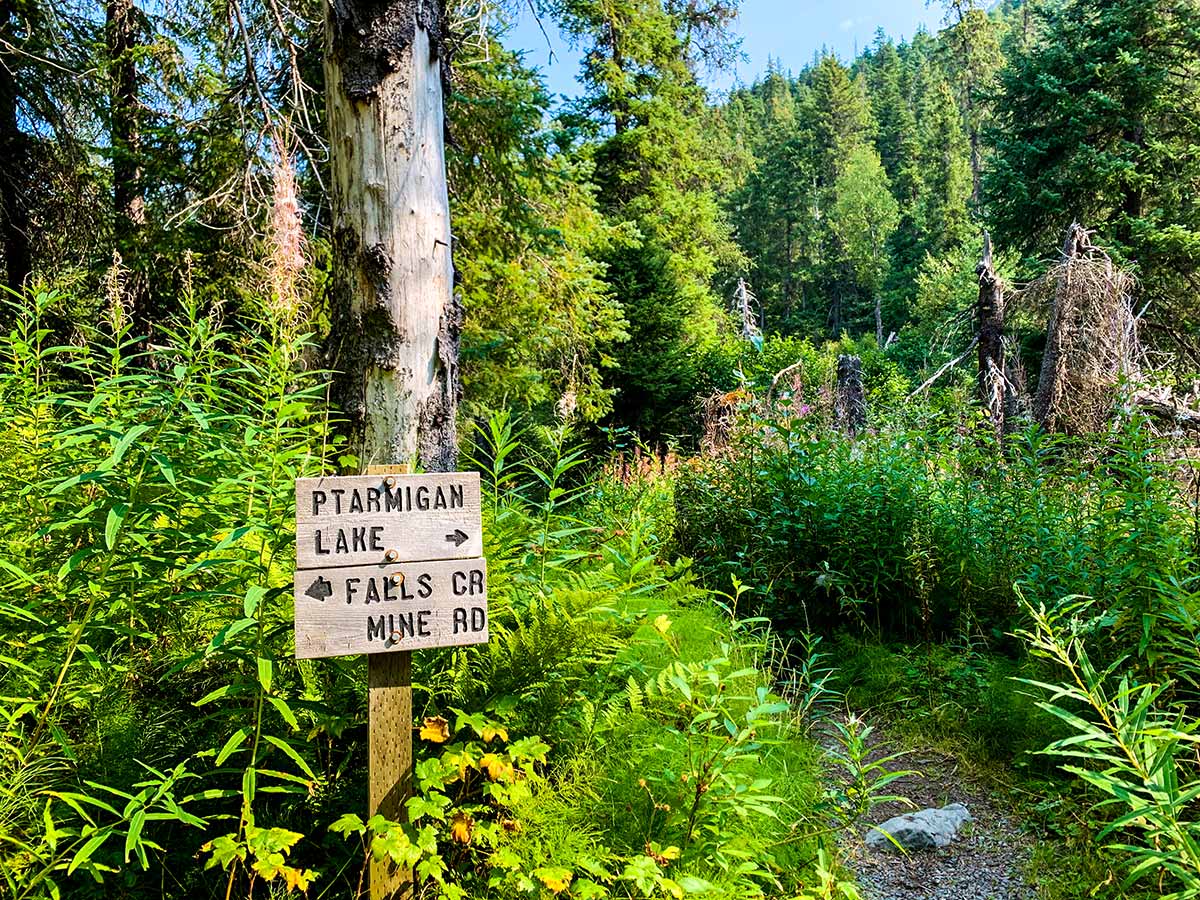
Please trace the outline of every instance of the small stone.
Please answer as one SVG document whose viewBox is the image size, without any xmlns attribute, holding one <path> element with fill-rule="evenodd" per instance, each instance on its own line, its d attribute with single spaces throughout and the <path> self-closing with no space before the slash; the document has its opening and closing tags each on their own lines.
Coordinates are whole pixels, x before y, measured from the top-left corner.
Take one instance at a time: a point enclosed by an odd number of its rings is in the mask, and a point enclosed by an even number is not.
<svg viewBox="0 0 1200 900">
<path fill-rule="evenodd" d="M 896 850 L 898 846 L 905 851 L 937 849 L 947 846 L 954 840 L 963 824 L 974 821 L 967 809 L 962 803 L 953 803 L 938 809 L 925 809 L 915 813 L 896 816 L 869 830 L 866 837 L 866 845 L 873 850 Z"/>
</svg>

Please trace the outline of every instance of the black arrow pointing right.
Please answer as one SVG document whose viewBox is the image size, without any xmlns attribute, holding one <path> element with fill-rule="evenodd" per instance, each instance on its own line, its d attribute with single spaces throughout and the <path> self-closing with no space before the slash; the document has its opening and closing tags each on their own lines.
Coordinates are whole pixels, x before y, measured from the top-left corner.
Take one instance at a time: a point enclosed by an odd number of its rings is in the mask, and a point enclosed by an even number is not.
<svg viewBox="0 0 1200 900">
<path fill-rule="evenodd" d="M 460 547 L 463 543 L 469 539 L 468 535 L 460 529 L 456 529 L 452 534 L 446 534 L 444 539 L 448 542 L 453 542 L 456 547 Z"/>
</svg>

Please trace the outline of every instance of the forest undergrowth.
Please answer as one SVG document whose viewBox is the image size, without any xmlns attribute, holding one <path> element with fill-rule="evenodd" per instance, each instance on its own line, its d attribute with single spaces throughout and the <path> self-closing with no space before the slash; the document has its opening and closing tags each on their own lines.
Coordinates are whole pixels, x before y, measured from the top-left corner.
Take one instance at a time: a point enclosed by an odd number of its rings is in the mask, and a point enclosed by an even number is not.
<svg viewBox="0 0 1200 900">
<path fill-rule="evenodd" d="M 414 866 L 425 897 L 855 897 L 857 890 L 840 869 L 835 835 L 864 830 L 904 761 L 874 762 L 861 715 L 820 721 L 846 707 L 991 768 L 1042 840 L 1031 874 L 1046 896 L 1197 895 L 1200 867 L 1189 809 L 1200 791 L 1196 760 L 1196 518 L 1165 444 L 1133 419 L 1096 439 L 1051 438 L 1029 429 L 995 448 L 948 386 L 939 399 L 895 413 L 905 380 L 886 359 L 863 352 L 875 422 L 853 439 L 832 428 L 832 347 L 766 345 L 697 456 L 669 464 L 598 466 L 567 423 L 524 426 L 502 412 L 478 423 L 462 463 L 482 473 L 492 641 L 416 655 L 417 783 L 404 823 L 363 818 L 367 742 L 363 659 L 294 660 L 291 630 L 294 478 L 356 465 L 335 436 L 324 395 L 325 372 L 303 369 L 309 338 L 276 309 L 233 331 L 194 304 L 149 347 L 134 339 L 118 305 L 78 344 L 53 345 L 43 321 L 62 299 L 46 292 L 27 305 L 1 348 L 2 478 L 5 666 L 0 681 L 0 870 L 11 897 L 359 895 L 371 856 Z M 774 352 L 800 357 L 813 379 L 765 397 Z"/>
<path fill-rule="evenodd" d="M 255 326 L 232 331 L 194 305 L 150 347 L 134 339 L 118 305 L 77 345 L 52 345 L 45 322 L 62 298 L 46 292 L 24 307 L 10 339 L 1 339 L 2 488 L 3 672 L 0 678 L 0 871 L 9 897 L 357 896 L 371 855 L 415 866 L 423 897 L 851 897 L 839 879 L 831 834 L 863 817 L 886 791 L 888 772 L 867 760 L 853 728 L 830 758 L 807 735 L 813 715 L 832 698 L 821 668 L 788 688 L 808 701 L 790 705 L 777 689 L 783 646 L 761 619 L 743 616 L 747 588 L 704 589 L 686 560 L 672 561 L 667 551 L 674 511 L 670 475 L 625 478 L 588 474 L 568 426 L 522 429 L 503 413 L 480 424 L 463 463 L 482 471 L 492 640 L 484 647 L 422 652 L 414 658 L 414 708 L 418 717 L 416 787 L 404 823 L 364 818 L 366 751 L 365 664 L 361 658 L 296 661 L 292 654 L 293 479 L 354 464 L 330 430 L 322 372 L 302 370 L 308 340 L 287 317 L 265 308 Z M 846 770 L 843 789 L 822 778 L 829 764 Z"/>
<path fill-rule="evenodd" d="M 833 836 L 864 833 L 898 774 L 871 761 L 864 720 L 911 746 L 932 743 L 1004 794 L 1039 838 L 1030 875 L 1043 899 L 1200 896 L 1200 453 L 1200 89 L 1200 4 L 1193 0 L 948 0 L 917 5 L 903 40 L 851 18 L 823 37 L 797 2 L 762 24 L 740 0 L 469 0 L 93 4 L 14 0 L 0 4 L 0 282 L 0 578 L 0 898 L 361 896 L 373 858 L 415 868 L 421 898 L 856 898 Z M 295 660 L 293 642 L 294 480 L 394 457 L 407 439 L 483 474 L 491 643 L 419 653 L 415 661 L 416 790 L 403 823 L 365 817 L 368 731 L 363 658 Z M 428 39 L 429 90 L 345 90 L 412 61 L 418 35 Z M 580 57 L 568 92 L 537 63 L 558 39 Z M 419 372 L 395 357 L 435 359 L 439 412 L 410 392 Z M 341 112 L 378 103 L 378 155 Z M 430 188 L 408 211 L 383 197 L 398 185 Z M 397 429 L 375 448 L 360 440 L 374 417 Z M 358 389 L 378 377 L 388 415 Z"/>
<path fill-rule="evenodd" d="M 1009 795 L 1044 839 L 1031 873 L 1045 897 L 1196 896 L 1200 886 L 1195 829 L 1189 811 L 1200 794 L 1197 645 L 1200 574 L 1194 470 L 1183 434 L 1159 435 L 1137 412 L 1125 411 L 1105 433 L 1082 437 L 1049 435 L 1035 427 L 1007 435 L 1003 448 L 966 398 L 974 385 L 951 379 L 931 401 L 894 403 L 900 372 L 877 351 L 862 354 L 873 415 L 866 431 L 851 438 L 834 427 L 828 363 L 809 345 L 793 383 L 770 399 L 762 374 L 750 369 L 745 391 L 729 395 L 715 450 L 681 468 L 675 491 L 679 545 L 713 583 L 735 576 L 756 587 L 747 604 L 782 636 L 825 633 L 838 668 L 836 683 L 852 707 L 881 717 L 912 742 L 948 748 Z"/>
</svg>

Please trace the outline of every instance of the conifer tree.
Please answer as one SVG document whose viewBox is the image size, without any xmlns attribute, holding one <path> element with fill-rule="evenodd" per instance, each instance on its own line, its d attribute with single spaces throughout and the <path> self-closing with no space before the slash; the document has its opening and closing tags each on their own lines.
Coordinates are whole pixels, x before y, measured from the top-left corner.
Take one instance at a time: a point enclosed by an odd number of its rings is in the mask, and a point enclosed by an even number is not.
<svg viewBox="0 0 1200 900">
<path fill-rule="evenodd" d="M 804 244 L 809 235 L 815 176 L 812 163 L 811 142 L 798 117 L 808 115 L 806 110 L 798 109 L 790 85 L 777 67 L 772 66 L 756 90 L 763 98 L 764 136 L 760 142 L 758 166 L 749 176 L 734 201 L 737 232 L 742 244 L 757 260 L 750 279 L 768 322 L 775 328 L 789 329 L 795 311 L 804 309 Z"/>
<path fill-rule="evenodd" d="M 834 57 L 827 55 L 821 60 L 814 73 L 812 83 L 813 129 L 817 150 L 818 176 L 822 187 L 831 188 L 852 152 L 874 137 L 875 124 L 871 116 L 865 81 L 851 76 L 851 72 Z"/>
<path fill-rule="evenodd" d="M 950 68 L 956 85 L 969 147 L 969 162 L 972 182 L 971 195 L 972 204 L 978 207 L 983 158 L 982 132 L 991 114 L 987 98 L 995 73 L 1001 62 L 998 28 L 995 20 L 988 13 L 982 0 L 946 0 L 948 29 L 945 38 L 952 64 Z"/>
<path fill-rule="evenodd" d="M 638 234 L 638 241 L 613 247 L 606 257 L 609 283 L 622 306 L 630 339 L 612 347 L 618 419 L 654 437 L 685 431 L 692 426 L 694 397 L 701 379 L 700 352 L 714 340 L 724 307 L 712 287 L 719 270 L 741 270 L 744 264 L 712 187 L 722 177 L 703 133 L 705 96 L 693 73 L 693 57 L 699 40 L 712 47 L 722 39 L 721 18 L 700 25 L 689 15 L 695 4 L 665 4 L 659 0 L 560 0 L 559 13 L 569 32 L 585 47 L 582 77 L 586 90 L 578 109 L 579 117 L 598 137 L 611 128 L 611 135 L 601 139 L 595 153 L 599 204 L 611 221 Z"/>
<path fill-rule="evenodd" d="M 601 255 L 630 237 L 605 221 L 596 207 L 589 159 L 573 152 L 554 152 L 558 132 L 544 125 L 549 98 L 537 76 L 492 40 L 476 55 L 461 61 L 448 111 L 456 141 L 447 149 L 457 268 L 464 303 L 463 364 L 465 411 L 480 419 L 501 408 L 535 413 L 544 422 L 560 412 L 591 423 L 612 412 L 612 392 L 603 379 L 613 361 L 607 350 L 625 338 L 623 311 L 605 283 Z"/>
<path fill-rule="evenodd" d="M 899 197 L 911 200 L 915 197 L 919 171 L 915 116 L 902 91 L 903 65 L 894 43 L 879 34 L 872 58 L 869 77 L 872 111 L 878 127 L 876 146 L 883 166 Z"/>
<path fill-rule="evenodd" d="M 1100 6 L 1081 0 L 1040 4 L 1035 13 L 1042 40 L 1027 54 L 1011 57 L 1001 75 L 996 125 L 987 133 L 996 150 L 984 182 L 987 210 L 999 245 L 1041 255 L 1057 244 L 1071 221 L 1085 223 L 1137 264 L 1157 327 L 1181 335 L 1195 328 L 1200 319 L 1194 297 L 1200 285 L 1194 272 L 1200 259 L 1200 210 L 1194 200 L 1200 189 L 1200 98 L 1194 75 L 1200 65 L 1200 8 L 1186 0 L 1115 0 Z"/>
<path fill-rule="evenodd" d="M 937 255 L 967 236 L 968 210 L 972 187 L 970 163 L 960 112 L 946 80 L 938 79 L 930 84 L 921 102 L 919 114 L 923 185 L 920 199 L 925 251 Z"/>
<path fill-rule="evenodd" d="M 886 173 L 875 150 L 864 144 L 852 151 L 842 167 L 834 188 L 834 199 L 830 221 L 855 292 L 871 300 L 874 316 L 875 333 L 879 344 L 883 343 L 882 304 L 881 290 L 888 266 L 887 243 L 899 220 L 899 207 L 891 193 Z M 843 313 L 840 291 L 836 296 L 832 326 L 835 335 L 841 330 Z"/>
<path fill-rule="evenodd" d="M 33 271 L 37 256 L 45 252 L 39 243 L 54 244 L 63 236 L 54 232 L 54 224 L 76 222 L 82 194 L 77 174 L 85 165 L 85 147 L 97 112 L 88 91 L 89 53 L 97 40 L 96 23 L 87 11 L 68 5 L 58 6 L 46 0 L 0 0 L 0 253 L 3 257 L 6 286 L 20 291 Z M 74 199 L 60 195 L 73 190 L 80 195 Z"/>
</svg>

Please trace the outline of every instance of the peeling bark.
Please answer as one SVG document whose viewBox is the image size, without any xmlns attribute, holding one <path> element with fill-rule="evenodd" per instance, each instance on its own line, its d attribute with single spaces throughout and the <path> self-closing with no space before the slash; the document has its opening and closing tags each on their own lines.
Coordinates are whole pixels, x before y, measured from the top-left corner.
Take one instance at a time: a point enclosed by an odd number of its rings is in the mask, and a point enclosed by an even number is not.
<svg viewBox="0 0 1200 900">
<path fill-rule="evenodd" d="M 1067 232 L 1062 251 L 1063 258 L 1068 264 L 1058 287 L 1051 311 L 1045 347 L 1033 409 L 1034 419 L 1044 428 L 1051 430 L 1055 427 L 1054 412 L 1062 395 L 1066 372 L 1063 350 L 1066 328 L 1071 316 L 1070 304 L 1071 270 L 1070 263 L 1079 257 L 1090 245 L 1087 230 L 1078 223 L 1072 223 Z"/>
<path fill-rule="evenodd" d="M 452 470 L 456 462 L 455 422 L 459 395 L 458 344 L 462 313 L 454 288 L 444 152 L 444 86 L 447 69 L 443 36 L 445 18 L 441 3 L 428 0 L 332 0 L 327 5 L 326 83 L 332 166 L 334 272 L 330 356 L 336 370 L 334 398 L 348 417 L 361 464 L 410 464 L 432 471 Z"/>
</svg>

